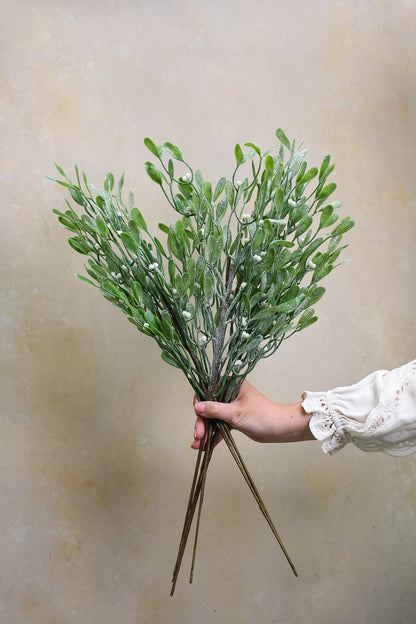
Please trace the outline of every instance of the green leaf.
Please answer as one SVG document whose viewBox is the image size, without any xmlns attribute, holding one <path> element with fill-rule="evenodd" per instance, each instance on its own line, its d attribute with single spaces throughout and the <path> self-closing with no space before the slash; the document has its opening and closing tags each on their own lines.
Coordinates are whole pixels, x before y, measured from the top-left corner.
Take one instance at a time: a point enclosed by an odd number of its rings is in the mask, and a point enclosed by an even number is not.
<svg viewBox="0 0 416 624">
<path fill-rule="evenodd" d="M 286 265 L 291 261 L 291 254 L 289 250 L 287 249 L 282 249 L 276 256 L 276 261 L 275 266 L 280 269 Z"/>
<path fill-rule="evenodd" d="M 318 173 L 318 171 L 317 167 L 312 167 L 309 171 L 305 173 L 299 181 L 299 184 L 306 184 L 310 182 L 311 180 L 315 178 Z"/>
<path fill-rule="evenodd" d="M 175 283 L 174 283 L 176 291 L 178 296 L 183 299 L 187 296 L 187 292 L 189 285 L 189 279 L 185 278 L 186 274 L 181 275 L 177 274 L 175 278 Z"/>
<path fill-rule="evenodd" d="M 216 217 L 218 221 L 220 221 L 224 215 L 227 209 L 228 203 L 228 201 L 225 197 L 219 201 L 217 205 L 216 212 Z"/>
<path fill-rule="evenodd" d="M 217 237 L 210 233 L 207 240 L 207 256 L 208 260 L 211 264 L 215 264 L 219 259 L 221 255 L 222 247 L 222 237 Z"/>
<path fill-rule="evenodd" d="M 248 147 L 251 147 L 257 155 L 261 157 L 261 151 L 259 147 L 250 142 L 243 144 Z"/>
<path fill-rule="evenodd" d="M 100 275 L 98 275 L 96 271 L 91 268 L 90 266 L 86 265 L 85 266 L 86 270 L 89 276 L 99 283 L 101 283 L 102 279 Z"/>
<path fill-rule="evenodd" d="M 119 200 L 121 200 L 121 195 L 125 177 L 124 174 L 124 172 L 120 178 L 117 189 L 116 195 Z"/>
<path fill-rule="evenodd" d="M 166 234 L 170 233 L 169 232 L 169 227 L 166 225 L 162 223 L 158 223 L 158 226 L 160 230 Z"/>
<path fill-rule="evenodd" d="M 202 189 L 203 182 L 204 182 L 202 174 L 200 170 L 196 170 L 195 173 L 195 181 L 199 189 Z"/>
<path fill-rule="evenodd" d="M 84 276 L 79 274 L 76 274 L 76 275 L 80 280 L 89 284 L 95 287 L 98 287 L 93 282 Z"/>
<path fill-rule="evenodd" d="M 54 163 L 55 166 L 59 174 L 63 177 L 70 182 L 69 178 L 66 175 L 61 167 L 56 163 Z"/>
<path fill-rule="evenodd" d="M 205 299 L 207 303 L 211 303 L 214 295 L 215 289 L 215 283 L 214 279 L 212 275 L 209 271 L 205 271 L 203 278 L 203 290 Z"/>
<path fill-rule="evenodd" d="M 128 195 L 128 199 L 129 209 L 131 210 L 134 206 L 134 195 L 132 191 L 130 191 Z"/>
<path fill-rule="evenodd" d="M 234 189 L 233 184 L 229 181 L 227 181 L 226 184 L 225 191 L 226 197 L 230 205 L 232 205 L 234 200 Z"/>
<path fill-rule="evenodd" d="M 332 214 L 334 210 L 333 205 L 329 204 L 322 210 L 320 219 L 319 228 L 320 229 L 324 228 L 325 227 L 329 224 L 331 220 Z"/>
<path fill-rule="evenodd" d="M 161 354 L 161 358 L 168 364 L 176 368 L 182 368 L 181 366 L 171 355 L 164 351 L 162 351 Z"/>
<path fill-rule="evenodd" d="M 105 222 L 100 215 L 97 215 L 96 219 L 95 220 L 98 232 L 103 237 L 101 238 L 107 239 L 109 236 L 109 231 Z"/>
<path fill-rule="evenodd" d="M 309 229 L 312 224 L 313 220 L 313 216 L 308 215 L 304 217 L 303 217 L 299 223 L 296 229 L 295 236 L 297 238 L 299 237 L 305 232 Z"/>
<path fill-rule="evenodd" d="M 169 159 L 168 164 L 168 172 L 171 179 L 175 178 L 174 177 L 174 165 L 172 159 Z"/>
<path fill-rule="evenodd" d="M 271 246 L 269 246 L 265 255 L 262 262 L 262 268 L 266 271 L 267 271 L 273 267 L 275 260 L 275 248 Z"/>
<path fill-rule="evenodd" d="M 279 303 L 285 303 L 289 301 L 294 300 L 298 295 L 300 290 L 299 286 L 295 285 L 294 285 L 289 288 L 281 298 Z"/>
<path fill-rule="evenodd" d="M 107 271 L 102 266 L 95 263 L 90 259 L 88 262 L 90 266 L 99 277 L 106 278 L 107 276 Z"/>
<path fill-rule="evenodd" d="M 315 269 L 313 276 L 313 282 L 315 283 L 319 281 L 325 277 L 333 270 L 334 266 L 331 264 L 327 264 Z"/>
<path fill-rule="evenodd" d="M 170 257 L 168 264 L 168 271 L 171 284 L 174 284 L 175 280 L 176 269 L 174 260 L 171 258 Z"/>
<path fill-rule="evenodd" d="M 110 294 L 120 299 L 126 300 L 126 295 L 110 281 L 104 281 L 101 286 L 101 290 Z"/>
<path fill-rule="evenodd" d="M 314 314 L 314 310 L 312 309 L 308 309 L 301 315 L 298 321 L 297 326 L 300 329 L 304 329 L 312 324 L 318 320 L 318 319 Z"/>
<path fill-rule="evenodd" d="M 153 155 L 155 155 L 159 160 L 161 155 L 159 149 L 155 144 L 150 138 L 145 138 L 144 141 L 145 146 L 151 151 Z"/>
<path fill-rule="evenodd" d="M 129 219 L 128 224 L 128 229 L 130 233 L 137 242 L 139 245 L 140 243 L 139 242 L 143 240 L 141 229 L 140 229 L 135 221 L 131 219 Z"/>
<path fill-rule="evenodd" d="M 212 191 L 212 186 L 210 182 L 207 181 L 203 183 L 202 187 L 202 191 L 208 202 L 211 203 L 212 201 L 213 194 Z"/>
<path fill-rule="evenodd" d="M 114 187 L 114 175 L 111 173 L 107 173 L 104 183 L 104 189 L 106 192 L 111 193 Z"/>
<path fill-rule="evenodd" d="M 341 220 L 341 221 L 333 231 L 332 230 L 331 236 L 336 236 L 345 234 L 348 231 L 354 226 L 355 222 L 350 219 L 350 217 L 346 217 Z"/>
<path fill-rule="evenodd" d="M 262 228 L 258 228 L 255 234 L 254 240 L 252 244 L 252 248 L 254 252 L 259 252 L 262 250 L 263 244 L 263 232 Z"/>
<path fill-rule="evenodd" d="M 276 311 L 280 313 L 289 314 L 295 310 L 299 304 L 300 303 L 299 298 L 298 298 L 293 299 L 293 300 L 278 304 L 276 307 Z"/>
<path fill-rule="evenodd" d="M 276 191 L 274 201 L 275 206 L 278 211 L 283 206 L 284 202 L 284 191 L 280 186 Z"/>
<path fill-rule="evenodd" d="M 291 241 L 283 240 L 276 240 L 271 244 L 275 247 L 279 247 L 278 246 L 282 247 L 291 248 L 295 246 L 295 243 Z"/>
<path fill-rule="evenodd" d="M 239 167 L 244 161 L 243 153 L 239 144 L 236 144 L 235 147 L 235 156 L 237 167 Z"/>
<path fill-rule="evenodd" d="M 213 201 L 215 202 L 221 194 L 225 188 L 226 184 L 226 179 L 225 177 L 221 177 L 217 183 L 214 193 L 213 197 Z"/>
<path fill-rule="evenodd" d="M 183 161 L 183 156 L 182 152 L 179 147 L 169 142 L 164 143 L 164 147 L 176 160 Z"/>
<path fill-rule="evenodd" d="M 59 222 L 65 227 L 70 230 L 75 232 L 78 228 L 77 227 L 72 220 L 64 216 L 59 216 L 58 219 Z"/>
<path fill-rule="evenodd" d="M 174 197 L 175 208 L 178 213 L 184 215 L 186 215 L 190 213 L 189 204 L 188 200 L 182 195 L 177 193 Z"/>
<path fill-rule="evenodd" d="M 337 187 L 336 183 L 330 183 L 324 187 L 323 188 L 317 195 L 317 199 L 321 202 L 325 200 L 334 192 Z"/>
<path fill-rule="evenodd" d="M 323 287 L 313 286 L 309 291 L 307 297 L 308 295 L 308 306 L 314 305 L 321 299 L 325 292 L 325 288 Z"/>
<path fill-rule="evenodd" d="M 250 300 L 246 292 L 243 292 L 242 297 L 244 306 L 248 315 L 250 315 L 251 311 L 251 307 Z"/>
<path fill-rule="evenodd" d="M 73 187 L 68 189 L 73 199 L 78 205 L 83 206 L 84 206 L 85 200 L 83 193 L 77 189 Z"/>
<path fill-rule="evenodd" d="M 278 312 L 277 307 L 273 306 L 269 307 L 264 309 L 255 314 L 256 315 L 252 318 L 259 320 L 271 318 L 275 318 L 275 317 Z"/>
<path fill-rule="evenodd" d="M 337 234 L 339 235 L 332 235 L 328 246 L 328 252 L 330 253 L 334 251 L 338 246 L 340 243 L 342 239 L 342 234 Z"/>
<path fill-rule="evenodd" d="M 136 242 L 129 232 L 120 232 L 119 236 L 123 243 L 126 249 L 134 254 L 137 254 L 138 247 Z"/>
<path fill-rule="evenodd" d="M 142 304 L 143 292 L 142 286 L 141 286 L 139 282 L 135 281 L 134 280 L 131 284 L 131 286 L 132 292 L 134 297 L 139 304 L 140 305 Z"/>
<path fill-rule="evenodd" d="M 169 229 L 168 240 L 168 248 L 172 255 L 173 255 L 180 260 L 184 261 L 185 236 L 183 227 L 182 223 L 182 231 L 180 231 L 180 226 L 176 228 L 176 224 L 172 224 Z M 180 233 L 179 238 L 176 229 Z"/>
<path fill-rule="evenodd" d="M 187 258 L 186 263 L 186 271 L 189 276 L 190 281 L 190 285 L 194 284 L 196 280 L 196 263 L 194 259 L 192 258 Z"/>
<path fill-rule="evenodd" d="M 147 231 L 147 225 L 143 216 L 139 209 L 137 207 L 133 207 L 130 212 L 130 218 L 136 223 L 139 228 L 144 230 Z"/>
<path fill-rule="evenodd" d="M 154 235 L 154 239 L 153 239 L 159 255 L 159 261 L 161 264 L 161 256 L 163 256 L 166 258 L 168 257 L 162 244 L 159 239 L 155 236 Z"/>
<path fill-rule="evenodd" d="M 177 220 L 174 224 L 174 228 L 175 234 L 178 240 L 184 244 L 185 242 L 185 231 L 183 223 L 181 220 Z"/>
<path fill-rule="evenodd" d="M 289 150 L 291 150 L 291 146 L 289 141 L 287 137 L 281 128 L 278 128 L 276 131 L 276 135 L 280 142 Z"/>
<path fill-rule="evenodd" d="M 79 253 L 84 255 L 88 255 L 90 253 L 91 249 L 89 245 L 87 244 L 85 240 L 80 237 L 73 237 L 68 239 L 68 242 L 73 249 Z"/>
<path fill-rule="evenodd" d="M 268 155 L 265 160 L 265 166 L 266 170 L 271 171 L 275 170 L 274 169 L 274 160 L 272 156 L 270 155 Z"/>
<path fill-rule="evenodd" d="M 306 160 L 302 162 L 297 175 L 296 180 L 296 185 L 299 185 L 301 182 L 302 178 L 304 175 L 307 167 L 307 163 Z"/>
<path fill-rule="evenodd" d="M 319 178 L 320 180 L 328 167 L 330 160 L 330 155 L 326 155 L 323 160 L 320 169 L 319 174 Z"/>
<path fill-rule="evenodd" d="M 327 167 L 327 168 L 323 173 L 320 179 L 320 184 L 323 185 L 326 180 L 335 168 L 335 163 L 332 164 Z"/>
<path fill-rule="evenodd" d="M 149 161 L 147 161 L 144 166 L 147 173 L 151 179 L 155 182 L 160 185 L 162 185 L 164 178 L 163 174 Z"/>
<path fill-rule="evenodd" d="M 255 154 L 255 151 L 253 150 L 249 150 L 243 154 L 243 161 L 245 162 L 253 158 Z"/>
</svg>

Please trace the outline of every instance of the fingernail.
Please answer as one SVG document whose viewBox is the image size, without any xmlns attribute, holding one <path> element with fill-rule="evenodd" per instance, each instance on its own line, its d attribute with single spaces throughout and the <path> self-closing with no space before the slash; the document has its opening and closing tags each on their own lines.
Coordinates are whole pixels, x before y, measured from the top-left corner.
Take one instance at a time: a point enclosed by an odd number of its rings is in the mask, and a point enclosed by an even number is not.
<svg viewBox="0 0 416 624">
<path fill-rule="evenodd" d="M 196 440 L 197 435 L 197 431 L 195 426 L 194 431 L 194 440 Z"/>
</svg>

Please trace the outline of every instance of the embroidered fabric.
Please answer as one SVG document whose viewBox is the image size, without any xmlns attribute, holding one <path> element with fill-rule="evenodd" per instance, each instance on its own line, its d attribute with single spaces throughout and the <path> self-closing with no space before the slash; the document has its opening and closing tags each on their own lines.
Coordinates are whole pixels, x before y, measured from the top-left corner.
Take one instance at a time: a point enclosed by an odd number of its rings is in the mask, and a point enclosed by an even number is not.
<svg viewBox="0 0 416 624">
<path fill-rule="evenodd" d="M 324 453 L 333 454 L 341 450 L 347 443 L 351 442 L 363 451 L 381 451 L 390 455 L 401 456 L 408 455 L 416 451 L 416 359 L 391 371 L 382 370 L 374 372 L 352 386 L 346 387 L 339 387 L 327 392 L 304 392 L 302 406 L 308 414 L 312 414 L 309 426 L 314 437 L 320 441 Z"/>
</svg>

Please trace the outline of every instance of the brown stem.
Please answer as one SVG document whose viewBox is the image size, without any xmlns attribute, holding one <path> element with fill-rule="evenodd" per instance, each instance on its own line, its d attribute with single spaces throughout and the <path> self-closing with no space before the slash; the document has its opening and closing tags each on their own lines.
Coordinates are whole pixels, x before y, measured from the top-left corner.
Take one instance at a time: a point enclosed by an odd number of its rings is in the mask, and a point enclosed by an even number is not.
<svg viewBox="0 0 416 624">
<path fill-rule="evenodd" d="M 295 576 L 298 576 L 296 569 L 275 527 L 268 511 L 246 466 L 231 434 L 228 427 L 225 423 L 218 421 L 218 427 L 230 451 L 250 489 L 260 509 L 271 529 Z"/>
<path fill-rule="evenodd" d="M 179 547 L 172 578 L 171 596 L 173 595 L 186 546 L 197 504 L 203 490 L 205 483 L 206 475 L 215 444 L 212 443 L 213 433 L 215 438 L 216 427 L 211 421 L 211 427 L 206 427 L 204 436 L 201 441 L 196 464 L 190 493 Z M 198 534 L 196 533 L 195 539 L 197 540 Z"/>
<path fill-rule="evenodd" d="M 197 517 L 193 550 L 189 582 L 192 583 L 195 563 L 196 552 L 198 539 L 202 506 L 204 498 L 206 479 L 208 467 L 208 462 L 206 462 L 204 468 L 202 475 L 202 483 L 199 498 L 198 512 Z M 218 435 L 218 429 L 216 423 L 211 421 L 208 426 L 210 427 L 211 431 L 208 435 L 208 445 L 206 451 L 205 451 L 209 458 L 211 458 L 213 450 L 215 446 Z"/>
</svg>

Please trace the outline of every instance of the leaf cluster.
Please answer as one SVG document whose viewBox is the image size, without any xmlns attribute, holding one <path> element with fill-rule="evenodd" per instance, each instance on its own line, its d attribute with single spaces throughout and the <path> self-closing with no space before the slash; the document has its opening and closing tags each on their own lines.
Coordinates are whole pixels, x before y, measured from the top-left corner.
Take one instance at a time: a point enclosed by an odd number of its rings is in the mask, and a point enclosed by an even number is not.
<svg viewBox="0 0 416 624">
<path fill-rule="evenodd" d="M 278 143 L 264 154 L 253 142 L 235 146 L 235 168 L 229 180 L 222 176 L 214 186 L 187 163 L 180 148 L 169 142 L 159 146 L 147 137 L 144 142 L 154 159 L 145 163 L 146 173 L 159 187 L 177 216 L 169 225 L 160 223 L 158 237 L 150 231 L 130 191 L 126 204 L 122 197 L 124 175 L 116 186 L 113 174 L 107 173 L 102 191 L 97 190 L 75 166 L 75 182 L 57 165 L 60 176 L 56 181 L 68 189 L 70 197 L 65 211 L 54 210 L 60 223 L 71 232 L 69 243 L 74 250 L 88 257 L 85 281 L 99 289 L 103 296 L 119 308 L 140 331 L 154 338 L 160 347 L 164 361 L 183 370 L 198 396 L 229 400 L 259 359 L 272 355 L 284 340 L 318 320 L 313 308 L 326 291 L 318 283 L 340 264 L 343 236 L 355 225 L 349 217 L 339 218 L 340 203 L 330 199 L 337 186 L 328 179 L 335 166 L 327 155 L 319 167 L 308 167 L 305 149 L 288 140 L 282 129 L 276 131 Z"/>
</svg>

